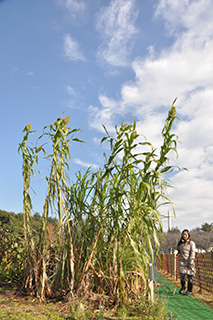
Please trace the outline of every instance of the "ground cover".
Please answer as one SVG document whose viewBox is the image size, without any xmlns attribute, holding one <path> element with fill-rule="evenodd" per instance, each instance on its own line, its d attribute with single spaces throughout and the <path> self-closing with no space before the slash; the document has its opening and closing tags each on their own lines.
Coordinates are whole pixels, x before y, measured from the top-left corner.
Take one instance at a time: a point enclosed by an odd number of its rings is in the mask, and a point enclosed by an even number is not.
<svg viewBox="0 0 213 320">
<path fill-rule="evenodd" d="M 175 284 L 162 277 L 158 274 L 156 274 L 156 290 L 158 295 L 167 302 L 167 306 L 168 310 L 172 313 L 172 317 L 176 319 L 195 320 L 201 320 L 199 319 L 206 320 L 213 319 L 213 311 L 207 304 L 207 300 L 209 304 L 209 299 L 208 295 L 204 295 L 202 299 L 206 304 L 198 300 L 198 295 L 195 288 L 193 296 L 188 296 L 180 295 L 178 287 L 175 291 Z"/>
<path fill-rule="evenodd" d="M 200 290 L 199 287 L 198 287 L 194 285 L 193 290 L 193 294 L 192 296 L 196 299 L 202 302 L 208 306 L 209 307 L 213 309 L 213 294 L 205 290 L 203 290 L 201 294 Z M 175 285 L 177 284 L 177 288 L 176 291 L 178 292 L 180 288 L 180 281 L 175 282 L 173 277 L 165 272 L 158 270 L 158 274 L 162 276 L 162 277 Z"/>
</svg>

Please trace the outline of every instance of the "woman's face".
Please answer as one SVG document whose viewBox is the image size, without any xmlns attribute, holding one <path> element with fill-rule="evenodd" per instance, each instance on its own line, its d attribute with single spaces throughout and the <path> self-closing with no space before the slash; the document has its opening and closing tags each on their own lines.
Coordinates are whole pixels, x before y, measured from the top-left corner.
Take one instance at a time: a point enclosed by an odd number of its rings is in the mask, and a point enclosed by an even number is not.
<svg viewBox="0 0 213 320">
<path fill-rule="evenodd" d="M 189 238 L 189 235 L 187 231 L 184 231 L 182 235 L 183 239 L 186 240 Z"/>
</svg>

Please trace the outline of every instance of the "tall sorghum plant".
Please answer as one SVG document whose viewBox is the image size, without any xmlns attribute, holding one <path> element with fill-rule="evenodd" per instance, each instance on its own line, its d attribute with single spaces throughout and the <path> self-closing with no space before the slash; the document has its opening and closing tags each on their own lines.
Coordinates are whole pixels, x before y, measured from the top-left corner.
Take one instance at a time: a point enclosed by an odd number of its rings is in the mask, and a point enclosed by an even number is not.
<svg viewBox="0 0 213 320">
<path fill-rule="evenodd" d="M 35 131 L 31 131 L 31 127 L 32 127 L 31 123 L 25 127 L 23 131 L 25 133 L 22 141 L 19 145 L 18 151 L 22 152 L 23 163 L 22 167 L 23 183 L 23 219 L 24 229 L 25 247 L 27 252 L 27 256 L 25 268 L 25 288 L 28 287 L 32 290 L 32 283 L 34 279 L 36 285 L 37 287 L 37 283 L 38 269 L 35 248 L 35 244 L 34 240 L 32 236 L 31 219 L 32 215 L 31 216 L 32 203 L 30 193 L 31 184 L 31 180 L 35 172 L 34 166 L 38 163 L 38 154 L 41 150 L 43 146 L 34 147 L 32 142 L 30 142 L 30 147 L 28 144 L 29 135 L 33 135 Z"/>
<path fill-rule="evenodd" d="M 174 102 L 162 130 L 163 142 L 159 155 L 149 142 L 138 142 L 139 136 L 136 130 L 136 122 L 131 125 L 122 123 L 120 128 L 116 127 L 116 135 L 111 137 L 105 127 L 106 136 L 101 141 L 109 141 L 111 151 L 109 157 L 105 156 L 105 164 L 103 169 L 89 176 L 89 172 L 85 173 L 83 185 L 80 176 L 72 187 L 70 194 L 70 220 L 75 231 L 76 260 L 78 265 L 77 278 L 77 284 L 78 292 L 85 295 L 89 288 L 98 292 L 112 295 L 115 304 L 121 297 L 125 303 L 128 298 L 136 296 L 146 285 L 148 267 L 153 261 L 153 246 L 158 253 L 160 248 L 158 237 L 162 234 L 160 206 L 164 204 L 173 203 L 166 197 L 166 190 L 169 186 L 166 174 L 175 168 L 169 165 L 169 151 L 176 151 L 177 137 L 169 132 L 176 117 Z"/>
<path fill-rule="evenodd" d="M 39 235 L 39 242 L 35 249 L 31 229 L 31 225 L 30 218 L 32 206 L 31 200 L 29 192 L 30 186 L 30 180 L 34 171 L 33 167 L 34 163 L 38 162 L 38 152 L 42 149 L 45 153 L 44 146 L 45 143 L 38 148 L 31 148 L 27 147 L 28 136 L 30 132 L 31 126 L 26 126 L 24 130 L 26 133 L 22 142 L 18 148 L 22 150 L 23 160 L 24 194 L 24 207 L 23 205 L 26 245 L 29 247 L 28 254 L 28 261 L 31 261 L 31 268 L 26 267 L 26 278 L 25 287 L 31 289 L 34 284 L 33 289 L 38 297 L 44 300 L 46 296 L 51 296 L 53 291 L 50 281 L 48 281 L 47 268 L 51 253 L 47 237 L 48 233 L 47 227 L 49 214 L 51 208 L 56 210 L 58 214 L 59 227 L 58 242 L 58 248 L 55 249 L 59 259 L 60 271 L 61 276 L 60 283 L 63 288 L 65 282 L 68 286 L 71 293 L 73 291 L 74 275 L 74 261 L 72 240 L 68 214 L 68 178 L 66 173 L 69 168 L 69 161 L 70 157 L 69 144 L 71 140 L 76 141 L 81 141 L 72 135 L 79 129 L 70 130 L 66 125 L 69 123 L 69 116 L 65 118 L 59 118 L 48 127 L 44 127 L 43 133 L 38 140 L 46 138 L 51 141 L 52 152 L 44 157 L 50 161 L 50 174 L 46 178 L 48 186 L 43 209 L 42 220 L 42 227 Z M 56 273 L 54 278 L 58 275 Z"/>
</svg>

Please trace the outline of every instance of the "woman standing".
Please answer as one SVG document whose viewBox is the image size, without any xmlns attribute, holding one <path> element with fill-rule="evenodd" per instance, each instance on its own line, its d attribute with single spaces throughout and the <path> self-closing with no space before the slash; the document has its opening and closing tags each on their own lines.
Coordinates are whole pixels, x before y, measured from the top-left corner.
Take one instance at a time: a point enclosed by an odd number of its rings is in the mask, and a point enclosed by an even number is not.
<svg viewBox="0 0 213 320">
<path fill-rule="evenodd" d="M 195 245 L 194 241 L 191 240 L 189 231 L 186 229 L 182 231 L 182 235 L 180 240 L 178 243 L 177 250 L 174 251 L 174 255 L 179 254 L 178 266 L 178 270 L 180 274 L 181 285 L 181 289 L 179 291 L 180 295 L 181 294 L 187 295 L 192 294 L 193 282 L 193 277 L 195 274 L 195 266 L 194 262 L 195 258 Z M 185 293 L 186 284 L 185 286 L 186 278 L 186 274 L 188 277 L 188 288 L 186 292 Z"/>
</svg>

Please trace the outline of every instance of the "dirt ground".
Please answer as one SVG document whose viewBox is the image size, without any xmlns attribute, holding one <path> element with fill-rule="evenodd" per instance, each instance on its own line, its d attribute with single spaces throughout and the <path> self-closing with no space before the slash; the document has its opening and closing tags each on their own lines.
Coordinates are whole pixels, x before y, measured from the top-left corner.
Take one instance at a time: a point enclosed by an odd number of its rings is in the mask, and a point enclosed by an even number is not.
<svg viewBox="0 0 213 320">
<path fill-rule="evenodd" d="M 194 285 L 193 288 L 193 292 L 192 296 L 198 300 L 202 302 L 208 306 L 213 309 L 213 293 L 208 292 L 204 290 L 203 289 L 202 293 L 199 293 L 199 289 L 198 287 Z M 177 286 L 176 290 L 179 290 L 180 286 L 179 279 L 175 284 L 174 278 L 166 273 L 162 271 L 158 270 L 158 272 L 161 276 L 169 281 L 175 285 L 177 284 Z"/>
<path fill-rule="evenodd" d="M 8 284 L 0 284 L 0 320 L 16 320 L 20 319 L 33 320 L 38 319 L 44 320 L 48 319 L 57 320 L 62 320 L 74 319 L 70 315 L 70 310 L 71 306 L 70 302 L 60 302 L 48 301 L 47 303 L 43 304 L 33 297 L 25 295 L 16 287 L 8 286 Z M 194 285 L 193 292 L 193 297 L 201 301 L 213 309 L 213 294 L 203 291 L 202 294 L 198 292 L 198 288 Z M 172 277 L 162 272 L 159 272 L 160 275 L 169 281 L 175 284 Z M 178 286 L 175 290 L 179 290 L 179 281 Z"/>
</svg>

